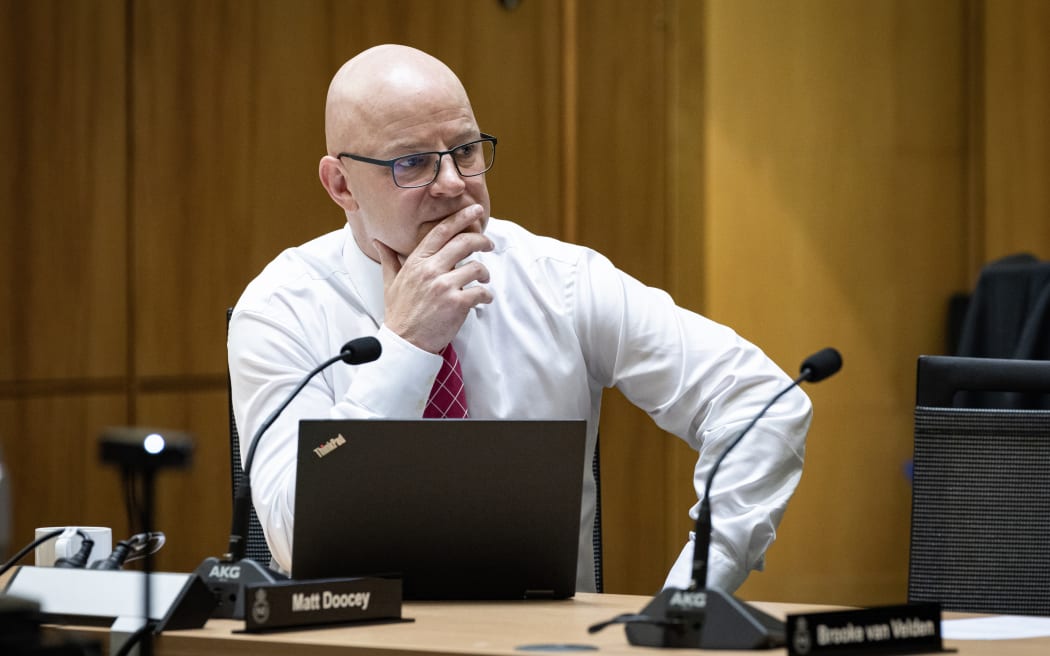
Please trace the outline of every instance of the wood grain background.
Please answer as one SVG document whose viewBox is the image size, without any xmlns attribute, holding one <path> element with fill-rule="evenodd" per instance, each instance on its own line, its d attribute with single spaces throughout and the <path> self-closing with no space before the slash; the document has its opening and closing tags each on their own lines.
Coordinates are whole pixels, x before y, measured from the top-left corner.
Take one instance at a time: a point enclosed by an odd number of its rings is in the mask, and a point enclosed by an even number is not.
<svg viewBox="0 0 1050 656">
<path fill-rule="evenodd" d="M 789 373 L 806 354 L 831 343 L 845 354 L 842 374 L 810 390 L 816 409 L 803 481 L 769 553 L 766 572 L 752 575 L 740 596 L 755 599 L 867 604 L 901 602 L 906 592 L 910 489 L 903 467 L 910 457 L 915 358 L 944 351 L 946 299 L 972 286 L 982 263 L 1019 250 L 1050 258 L 1050 40 L 1050 3 L 1033 0 L 523 0 L 510 10 L 497 0 L 41 0 L 0 0 L 0 214 L 5 284 L 0 285 L 0 438 L 14 498 L 14 549 L 31 540 L 33 526 L 105 523 L 120 537 L 128 531 L 118 473 L 97 461 L 97 437 L 106 426 L 134 424 L 184 429 L 197 438 L 193 469 L 159 477 L 159 526 L 169 537 L 157 566 L 184 572 L 225 547 L 229 521 L 224 314 L 248 281 L 280 251 L 343 223 L 315 177 L 323 142 L 323 104 L 329 78 L 343 61 L 369 45 L 393 41 L 419 46 L 449 62 L 468 87 L 482 128 L 500 138 L 499 162 L 489 176 L 494 212 L 537 231 L 595 246 L 628 272 L 759 343 Z M 607 591 L 654 592 L 690 529 L 692 453 L 612 392 L 603 408 L 602 445 Z"/>
</svg>

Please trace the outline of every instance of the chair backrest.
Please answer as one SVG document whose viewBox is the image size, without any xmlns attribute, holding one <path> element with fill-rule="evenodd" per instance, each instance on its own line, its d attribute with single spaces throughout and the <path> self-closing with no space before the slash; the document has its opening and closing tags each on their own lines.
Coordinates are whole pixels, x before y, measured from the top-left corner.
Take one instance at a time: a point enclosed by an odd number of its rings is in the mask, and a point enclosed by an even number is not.
<svg viewBox="0 0 1050 656">
<path fill-rule="evenodd" d="M 596 592 L 603 592 L 603 580 L 600 464 L 599 445 L 596 441 L 592 467 L 596 488 L 596 506 L 592 540 L 594 551 L 594 561 Z M 246 556 L 265 566 L 271 566 L 272 556 L 267 545 L 262 527 L 253 505 L 251 511 L 248 534 L 246 542 Z M 244 475 L 241 462 L 239 433 L 236 424 L 232 403 L 232 390 L 228 373 L 227 379 L 228 387 L 228 402 L 232 490 L 234 494 Z M 233 310 L 232 306 L 226 310 L 226 321 L 228 326 Z"/>
<path fill-rule="evenodd" d="M 262 527 L 253 505 L 250 515 L 248 534 L 245 545 L 245 556 L 267 567 L 271 564 L 272 557 L 267 545 Z M 230 444 L 231 478 L 232 485 L 231 490 L 235 493 L 244 476 L 241 459 L 239 434 L 236 424 L 232 403 L 232 390 L 228 373 L 227 381 L 228 385 L 228 403 Z M 227 327 L 232 314 L 233 308 L 228 308 L 226 313 Z M 233 500 L 231 496 L 231 505 Z"/>
<path fill-rule="evenodd" d="M 1050 361 L 925 356 L 918 358 L 912 514 L 908 599 L 913 602 L 938 601 L 946 610 L 997 613 L 1050 615 L 1050 411 L 953 407 L 955 391 L 973 390 L 1050 393 Z"/>
<path fill-rule="evenodd" d="M 602 553 L 603 555 L 602 542 L 601 502 L 600 465 L 600 440 L 596 439 L 592 463 L 592 471 L 595 483 L 595 514 L 592 537 L 592 543 L 594 551 L 594 561 L 596 592 L 604 592 Z"/>
</svg>

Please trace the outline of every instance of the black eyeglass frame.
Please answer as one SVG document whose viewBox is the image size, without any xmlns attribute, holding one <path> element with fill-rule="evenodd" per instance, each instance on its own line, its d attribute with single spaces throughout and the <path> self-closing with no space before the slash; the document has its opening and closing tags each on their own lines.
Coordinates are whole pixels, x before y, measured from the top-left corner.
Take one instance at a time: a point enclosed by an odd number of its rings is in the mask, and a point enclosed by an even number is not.
<svg viewBox="0 0 1050 656">
<path fill-rule="evenodd" d="M 480 138 L 459 145 L 449 150 L 443 151 L 428 151 L 408 154 L 387 160 L 376 159 L 345 152 L 338 153 L 338 158 L 346 157 L 353 160 L 389 168 L 395 185 L 400 188 L 409 189 L 428 186 L 436 180 L 439 172 L 442 159 L 445 155 L 449 155 L 454 166 L 461 177 L 476 177 L 484 174 L 494 166 L 497 141 L 495 136 L 480 132 Z M 403 159 L 437 154 L 438 158 L 435 165 L 433 177 L 426 183 L 414 185 L 403 185 L 398 183 L 394 166 L 399 161 Z M 463 147 L 485 142 L 492 143 L 492 160 L 481 172 L 468 174 L 461 171 L 453 153 Z"/>
</svg>

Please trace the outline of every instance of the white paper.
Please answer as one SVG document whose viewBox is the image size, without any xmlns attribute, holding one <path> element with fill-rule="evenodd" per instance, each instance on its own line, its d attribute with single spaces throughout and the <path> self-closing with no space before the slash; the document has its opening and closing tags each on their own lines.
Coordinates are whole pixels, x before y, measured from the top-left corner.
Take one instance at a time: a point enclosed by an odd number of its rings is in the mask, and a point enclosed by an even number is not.
<svg viewBox="0 0 1050 656">
<path fill-rule="evenodd" d="M 946 620 L 942 620 L 942 635 L 943 639 L 964 640 L 1000 640 L 1042 637 L 1050 637 L 1050 617 L 1019 616 L 1003 615 L 989 617 Z"/>
</svg>

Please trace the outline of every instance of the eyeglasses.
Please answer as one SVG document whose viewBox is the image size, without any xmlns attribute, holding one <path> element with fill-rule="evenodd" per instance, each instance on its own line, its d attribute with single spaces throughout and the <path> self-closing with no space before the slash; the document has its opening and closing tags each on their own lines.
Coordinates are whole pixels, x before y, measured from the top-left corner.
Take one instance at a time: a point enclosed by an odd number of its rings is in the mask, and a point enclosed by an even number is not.
<svg viewBox="0 0 1050 656">
<path fill-rule="evenodd" d="M 422 152 L 403 156 L 388 160 L 375 159 L 349 153 L 339 153 L 338 158 L 348 157 L 353 160 L 391 168 L 394 184 L 401 188 L 417 188 L 432 184 L 436 179 L 439 172 L 441 159 L 448 154 L 461 177 L 472 177 L 481 175 L 489 170 L 494 162 L 496 137 L 481 132 L 481 138 L 445 151 Z"/>
</svg>

